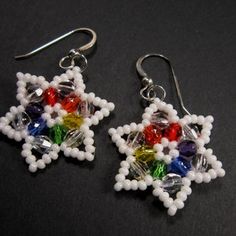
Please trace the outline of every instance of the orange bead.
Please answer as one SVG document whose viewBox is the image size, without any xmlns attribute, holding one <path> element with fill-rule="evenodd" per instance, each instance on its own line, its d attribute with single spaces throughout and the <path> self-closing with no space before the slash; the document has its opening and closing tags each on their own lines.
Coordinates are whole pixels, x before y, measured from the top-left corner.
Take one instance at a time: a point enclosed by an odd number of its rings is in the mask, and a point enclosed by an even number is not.
<svg viewBox="0 0 236 236">
<path fill-rule="evenodd" d="M 74 94 L 70 94 L 70 95 L 64 98 L 61 102 L 62 108 L 68 112 L 70 113 L 76 111 L 78 108 L 78 106 L 81 101 L 79 97 Z"/>
</svg>

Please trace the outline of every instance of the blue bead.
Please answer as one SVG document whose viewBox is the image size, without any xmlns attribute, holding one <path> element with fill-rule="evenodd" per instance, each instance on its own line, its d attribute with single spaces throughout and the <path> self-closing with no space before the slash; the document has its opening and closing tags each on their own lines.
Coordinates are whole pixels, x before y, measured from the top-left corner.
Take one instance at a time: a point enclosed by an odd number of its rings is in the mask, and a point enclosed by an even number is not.
<svg viewBox="0 0 236 236">
<path fill-rule="evenodd" d="M 28 104 L 25 110 L 25 111 L 29 116 L 31 119 L 35 119 L 39 118 L 44 111 L 44 110 L 43 106 L 38 103 L 32 103 Z"/>
<path fill-rule="evenodd" d="M 38 119 L 33 121 L 28 125 L 28 133 L 33 136 L 42 134 L 43 131 L 46 127 L 46 121 L 41 118 Z"/>
<path fill-rule="evenodd" d="M 182 177 L 186 176 L 187 172 L 191 169 L 191 165 L 190 162 L 181 157 L 177 157 L 176 159 L 172 161 L 170 165 L 168 165 L 168 172 L 170 173 L 174 173 L 180 175 Z"/>
</svg>

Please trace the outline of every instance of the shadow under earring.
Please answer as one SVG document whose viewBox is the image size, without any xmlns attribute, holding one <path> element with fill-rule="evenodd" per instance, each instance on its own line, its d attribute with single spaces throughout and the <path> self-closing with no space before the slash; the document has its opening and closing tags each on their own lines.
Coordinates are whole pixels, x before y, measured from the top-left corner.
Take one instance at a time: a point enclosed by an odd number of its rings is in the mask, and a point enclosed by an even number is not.
<svg viewBox="0 0 236 236">
<path fill-rule="evenodd" d="M 188 195 L 190 195 L 192 191 L 190 186 L 192 181 L 199 183 L 203 182 L 208 183 L 217 177 L 223 177 L 225 174 L 222 164 L 213 153 L 212 149 L 204 147 L 210 142 L 210 136 L 212 127 L 213 117 L 209 116 L 205 117 L 201 115 L 190 114 L 184 105 L 177 78 L 168 58 L 160 54 L 152 53 L 143 56 L 139 58 L 136 64 L 137 71 L 141 77 L 144 88 L 141 89 L 140 96 L 151 104 L 146 107 L 140 124 L 132 123 L 131 124 L 109 129 L 112 140 L 118 148 L 121 154 L 125 154 L 127 158 L 121 162 L 119 172 L 115 177 L 116 181 L 114 188 L 116 191 L 125 190 L 145 190 L 149 187 L 153 187 L 153 195 L 159 198 L 168 210 L 168 214 L 172 216 L 176 214 L 177 210 L 183 208 Z M 178 96 L 182 110 L 186 114 L 183 118 L 179 118 L 176 111 L 171 104 L 168 104 L 163 101 L 166 95 L 165 89 L 159 85 L 153 83 L 153 81 L 143 69 L 141 65 L 143 61 L 150 57 L 158 57 L 164 60 L 170 67 Z M 157 94 L 163 95 L 158 99 Z"/>
<path fill-rule="evenodd" d="M 57 159 L 59 151 L 63 151 L 65 156 L 69 156 L 77 159 L 81 161 L 84 160 L 93 161 L 95 150 L 93 135 L 94 137 L 94 133 L 89 127 L 93 125 L 98 125 L 99 121 L 108 116 L 114 108 L 114 104 L 98 97 L 93 93 L 86 93 L 82 73 L 87 68 L 87 60 L 83 53 L 85 53 L 95 45 L 97 38 L 96 34 L 92 29 L 86 28 L 78 28 L 67 33 L 40 47 L 27 54 L 14 57 L 17 59 L 24 59 L 35 54 L 49 46 L 77 32 L 82 32 L 87 34 L 92 38 L 90 42 L 77 49 L 70 50 L 69 54 L 60 60 L 59 66 L 67 71 L 59 76 L 55 76 L 50 83 L 42 76 L 37 76 L 18 72 L 17 75 L 18 80 L 17 85 L 18 86 L 16 99 L 22 104 L 17 107 L 12 106 L 5 116 L 0 118 L 0 131 L 11 139 L 15 139 L 18 142 L 24 140 L 22 155 L 25 159 L 26 163 L 29 163 L 29 172 L 35 172 L 39 169 L 43 169 L 53 161 Z M 80 67 L 75 66 L 76 62 L 80 62 Z"/>
</svg>

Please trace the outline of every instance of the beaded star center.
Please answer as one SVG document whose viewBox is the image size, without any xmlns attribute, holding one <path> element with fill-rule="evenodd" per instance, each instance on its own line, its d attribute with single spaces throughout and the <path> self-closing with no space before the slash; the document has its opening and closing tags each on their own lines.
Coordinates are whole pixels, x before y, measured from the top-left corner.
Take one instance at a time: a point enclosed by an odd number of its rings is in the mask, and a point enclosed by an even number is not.
<svg viewBox="0 0 236 236">
<path fill-rule="evenodd" d="M 72 70 L 68 70 L 59 76 L 55 76 L 50 83 L 42 76 L 37 76 L 28 74 L 17 73 L 18 82 L 17 83 L 18 88 L 16 97 L 20 104 L 18 107 L 12 106 L 5 116 L 0 118 L 0 131 L 11 139 L 15 139 L 18 142 L 24 140 L 22 155 L 29 166 L 29 171 L 35 172 L 39 169 L 43 169 L 54 160 L 58 159 L 58 152 L 63 151 L 65 156 L 76 158 L 81 161 L 84 160 L 92 161 L 94 157 L 95 148 L 93 139 L 94 133 L 89 127 L 93 125 L 98 125 L 99 121 L 108 116 L 114 108 L 114 104 L 98 97 L 93 93 L 84 93 L 85 85 L 83 81 L 82 76 L 78 67 L 74 67 Z"/>
<path fill-rule="evenodd" d="M 208 116 L 186 115 L 181 119 L 177 116 L 177 112 L 171 104 L 167 104 L 157 98 L 146 108 L 142 117 L 143 119 L 141 124 L 132 123 L 128 125 L 121 126 L 116 129 L 112 128 L 108 130 L 112 140 L 118 148 L 120 153 L 127 155 L 126 160 L 121 161 L 119 172 L 115 177 L 116 181 L 114 188 L 116 191 L 125 190 L 140 190 L 144 191 L 149 187 L 153 187 L 153 195 L 159 198 L 168 210 L 168 214 L 172 216 L 176 214 L 177 210 L 183 208 L 188 195 L 192 193 L 191 182 L 194 181 L 199 184 L 203 182 L 208 183 L 217 177 L 223 177 L 225 174 L 222 164 L 213 154 L 213 150 L 204 146 L 209 143 L 213 120 L 213 116 Z"/>
</svg>

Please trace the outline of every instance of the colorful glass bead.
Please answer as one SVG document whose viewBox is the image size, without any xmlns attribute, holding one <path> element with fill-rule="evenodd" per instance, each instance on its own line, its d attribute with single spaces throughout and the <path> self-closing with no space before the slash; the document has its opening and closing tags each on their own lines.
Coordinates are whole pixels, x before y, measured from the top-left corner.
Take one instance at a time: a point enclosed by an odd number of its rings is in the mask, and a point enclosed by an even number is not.
<svg viewBox="0 0 236 236">
<path fill-rule="evenodd" d="M 126 144 L 130 147 L 134 149 L 138 148 L 139 147 L 144 144 L 145 138 L 144 134 L 141 132 L 132 132 L 128 135 Z"/>
<path fill-rule="evenodd" d="M 194 155 L 196 154 L 197 150 L 197 146 L 195 142 L 190 140 L 185 140 L 181 141 L 178 145 L 178 149 L 181 157 L 188 159 L 186 160 L 191 160 Z"/>
<path fill-rule="evenodd" d="M 193 124 L 188 124 L 190 125 L 184 125 L 183 130 L 183 135 L 184 139 L 192 140 L 196 140 L 200 134 L 200 132 L 198 126 Z"/>
<path fill-rule="evenodd" d="M 28 124 L 29 124 L 31 120 L 29 116 L 28 117 L 27 113 L 23 112 L 18 113 L 16 114 L 14 119 L 13 119 L 12 123 L 11 123 L 13 127 L 16 131 L 20 131 L 26 128 Z"/>
<path fill-rule="evenodd" d="M 42 154 L 46 154 L 50 152 L 51 150 L 52 144 L 53 144 L 51 140 L 47 136 L 39 135 L 40 136 L 36 136 L 33 141 L 32 144 L 33 149 Z"/>
<path fill-rule="evenodd" d="M 143 130 L 145 136 L 146 144 L 153 146 L 154 144 L 159 143 L 161 142 L 162 134 L 161 130 L 156 126 L 151 124 L 152 125 L 150 125 L 146 127 L 145 126 L 144 132 Z"/>
<path fill-rule="evenodd" d="M 41 102 L 43 99 L 43 90 L 39 85 L 35 84 L 31 84 L 31 85 L 27 87 L 27 100 L 31 102 Z"/>
<path fill-rule="evenodd" d="M 194 156 L 191 163 L 193 168 L 194 169 L 199 172 L 205 172 L 207 170 L 208 166 L 207 158 L 202 154 L 196 154 L 198 155 Z"/>
<path fill-rule="evenodd" d="M 82 117 L 79 115 L 73 114 L 75 113 L 71 113 L 63 117 L 63 123 L 66 128 L 71 129 L 80 129 L 78 128 L 82 125 L 83 121 L 83 117 Z"/>
<path fill-rule="evenodd" d="M 34 136 L 39 135 L 43 132 L 42 131 L 46 128 L 46 121 L 40 117 L 40 118 L 37 119 L 32 121 L 28 126 L 28 132 L 29 134 Z"/>
<path fill-rule="evenodd" d="M 159 179 L 161 180 L 167 173 L 167 166 L 165 162 L 156 160 L 156 161 L 153 162 L 151 167 L 150 168 L 150 175 L 155 179 Z"/>
<path fill-rule="evenodd" d="M 191 165 L 190 162 L 181 157 L 177 157 L 176 159 L 172 161 L 170 165 L 168 165 L 168 172 L 170 173 L 174 173 L 179 175 L 183 177 L 186 176 L 187 172 L 191 169 Z"/>
<path fill-rule="evenodd" d="M 168 174 L 167 175 L 163 177 L 161 187 L 162 187 L 164 191 L 168 192 L 169 194 L 173 194 L 179 191 L 183 185 L 181 176 L 176 174 L 170 173 Z"/>
<path fill-rule="evenodd" d="M 155 160 L 155 150 L 148 146 L 144 145 L 143 145 L 137 149 L 136 150 L 134 154 L 136 158 L 137 161 L 139 161 L 147 163 L 147 164 Z"/>
<path fill-rule="evenodd" d="M 130 176 L 138 180 L 144 179 L 144 178 L 147 174 L 148 169 L 148 165 L 144 162 L 140 161 L 135 161 L 130 164 L 130 170 L 129 168 L 130 174 Z"/>
<path fill-rule="evenodd" d="M 25 112 L 28 114 L 31 119 L 35 119 L 39 118 L 44 111 L 44 108 L 38 103 L 30 103 L 30 105 L 29 103 L 25 109 Z"/>
<path fill-rule="evenodd" d="M 81 101 L 79 97 L 74 94 L 70 94 L 70 95 L 64 98 L 61 102 L 62 108 L 68 112 L 70 113 L 76 111 L 80 102 Z"/>
<path fill-rule="evenodd" d="M 61 99 L 62 98 L 63 98 L 67 96 L 73 92 L 74 92 L 75 88 L 75 86 L 73 82 L 71 81 L 63 81 L 65 82 L 60 82 L 58 85 L 58 93 Z"/>
<path fill-rule="evenodd" d="M 177 123 L 171 123 L 168 128 L 164 130 L 164 137 L 168 139 L 170 141 L 175 141 L 179 140 L 182 134 L 182 130 L 181 126 Z"/>
<path fill-rule="evenodd" d="M 55 125 L 51 128 L 49 130 L 49 136 L 52 141 L 53 139 L 53 142 L 57 144 L 61 144 L 62 143 L 67 131 L 67 130 L 64 126 L 56 124 L 57 125 Z"/>
<path fill-rule="evenodd" d="M 69 147 L 74 148 L 80 146 L 83 142 L 84 138 L 84 134 L 81 131 L 77 130 L 71 130 L 69 131 L 68 131 L 64 139 L 64 142 L 68 148 Z"/>
<path fill-rule="evenodd" d="M 50 87 L 44 91 L 44 100 L 46 104 L 53 106 L 57 103 L 58 99 L 58 97 L 57 90 L 55 88 L 51 87 Z"/>
<path fill-rule="evenodd" d="M 169 124 L 166 114 L 162 112 L 156 112 L 152 114 L 151 119 L 151 123 L 158 127 L 158 128 L 162 130 L 167 128 L 169 125 Z"/>
<path fill-rule="evenodd" d="M 79 114 L 85 118 L 87 117 L 91 117 L 94 113 L 95 112 L 95 108 L 93 104 L 88 102 L 87 100 L 85 101 L 80 102 L 78 109 L 78 114 Z"/>
</svg>

